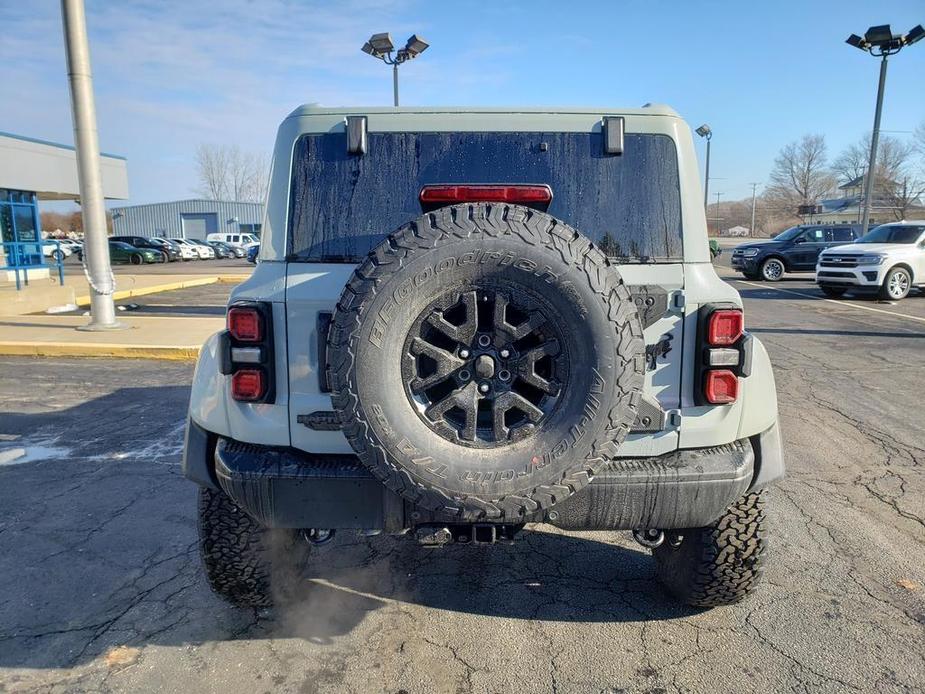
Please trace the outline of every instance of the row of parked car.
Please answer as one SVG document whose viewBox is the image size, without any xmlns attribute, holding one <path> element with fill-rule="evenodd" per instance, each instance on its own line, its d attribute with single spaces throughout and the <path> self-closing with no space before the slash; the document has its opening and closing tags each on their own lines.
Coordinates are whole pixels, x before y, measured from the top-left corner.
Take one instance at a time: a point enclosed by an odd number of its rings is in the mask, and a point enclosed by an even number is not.
<svg viewBox="0 0 925 694">
<path fill-rule="evenodd" d="M 180 261 L 197 260 L 246 258 L 251 262 L 256 262 L 256 254 L 260 244 L 250 235 L 241 235 L 245 242 L 235 243 L 217 239 L 169 239 L 157 237 L 130 236 L 114 236 L 109 238 L 109 249 L 111 262 L 140 265 L 148 263 L 162 263 Z M 68 239 L 56 239 L 43 242 L 43 254 L 59 262 L 75 254 L 79 260 L 83 261 L 83 246 L 80 242 Z"/>
<path fill-rule="evenodd" d="M 899 300 L 905 298 L 914 287 L 925 291 L 925 221 L 883 223 L 861 237 L 861 225 L 848 224 L 828 225 L 797 225 L 769 240 L 742 244 L 733 249 L 730 265 L 750 280 L 779 281 L 786 273 L 815 272 L 817 284 L 826 296 L 837 299 L 848 292 L 875 293 L 883 300 Z"/>
</svg>

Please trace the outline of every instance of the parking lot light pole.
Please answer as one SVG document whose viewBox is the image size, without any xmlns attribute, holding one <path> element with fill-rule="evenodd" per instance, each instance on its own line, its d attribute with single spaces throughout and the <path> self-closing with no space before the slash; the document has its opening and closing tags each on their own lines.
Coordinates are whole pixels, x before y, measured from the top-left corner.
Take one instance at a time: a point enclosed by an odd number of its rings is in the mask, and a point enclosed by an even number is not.
<svg viewBox="0 0 925 694">
<path fill-rule="evenodd" d="M 706 210 L 708 205 L 709 185 L 710 153 L 710 145 L 712 136 L 712 132 L 710 128 L 706 123 L 697 128 L 695 132 L 701 137 L 705 137 L 707 141 L 706 152 L 705 174 L 704 185 L 704 206 Z"/>
<path fill-rule="evenodd" d="M 751 185 L 753 189 L 752 201 L 751 218 L 751 226 L 749 232 L 750 236 L 754 236 L 755 232 L 756 206 L 756 188 L 760 184 L 752 182 Z"/>
<path fill-rule="evenodd" d="M 401 64 L 418 56 L 428 48 L 429 44 L 417 35 L 412 35 L 407 41 L 405 47 L 396 51 L 393 58 L 394 47 L 389 33 L 379 33 L 371 36 L 369 40 L 362 46 L 361 50 L 373 57 L 381 60 L 388 65 L 392 65 L 393 83 L 393 103 L 395 107 L 399 106 L 398 68 Z"/>
<path fill-rule="evenodd" d="M 904 46 L 913 44 L 925 37 L 925 28 L 919 24 L 906 34 L 893 34 L 890 25 L 871 26 L 863 37 L 852 34 L 845 40 L 848 44 L 881 59 L 877 97 L 873 129 L 870 146 L 869 161 L 865 178 L 861 235 L 867 234 L 869 226 L 869 219 L 879 137 L 882 108 L 889 56 L 899 52 Z"/>
<path fill-rule="evenodd" d="M 119 329 L 125 327 L 116 321 L 113 297 L 114 279 L 111 271 L 100 163 L 99 146 L 84 4 L 82 0 L 61 0 L 66 55 L 71 96 L 80 197 L 84 235 L 84 259 L 91 300 L 90 322 L 78 329 L 95 331 Z"/>
</svg>

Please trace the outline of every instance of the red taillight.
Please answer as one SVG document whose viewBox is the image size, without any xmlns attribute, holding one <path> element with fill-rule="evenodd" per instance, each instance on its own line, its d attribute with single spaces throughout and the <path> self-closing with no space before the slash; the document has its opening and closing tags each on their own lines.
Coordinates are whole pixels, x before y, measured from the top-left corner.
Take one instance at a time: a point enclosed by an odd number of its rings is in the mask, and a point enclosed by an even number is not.
<svg viewBox="0 0 925 694">
<path fill-rule="evenodd" d="M 738 396 L 739 380 L 735 373 L 727 369 L 718 369 L 705 372 L 704 394 L 707 401 L 711 404 L 728 404 L 736 401 Z"/>
<path fill-rule="evenodd" d="M 431 205 L 444 205 L 468 202 L 506 202 L 518 204 L 548 204 L 552 199 L 552 189 L 547 185 L 526 185 L 522 184 L 502 185 L 425 185 L 420 191 L 420 200 L 422 204 Z"/>
<path fill-rule="evenodd" d="M 709 345 L 720 346 L 734 345 L 743 335 L 744 327 L 743 313 L 739 310 L 721 309 L 710 314 L 707 332 L 707 341 Z"/>
<path fill-rule="evenodd" d="M 261 315 L 255 308 L 245 307 L 233 307 L 228 310 L 227 317 L 227 329 L 233 338 L 241 342 L 260 342 L 263 338 L 263 323 Z"/>
<path fill-rule="evenodd" d="M 239 369 L 232 375 L 231 384 L 231 392 L 234 399 L 240 401 L 253 401 L 260 400 L 265 394 L 265 384 L 264 371 L 257 369 Z"/>
</svg>

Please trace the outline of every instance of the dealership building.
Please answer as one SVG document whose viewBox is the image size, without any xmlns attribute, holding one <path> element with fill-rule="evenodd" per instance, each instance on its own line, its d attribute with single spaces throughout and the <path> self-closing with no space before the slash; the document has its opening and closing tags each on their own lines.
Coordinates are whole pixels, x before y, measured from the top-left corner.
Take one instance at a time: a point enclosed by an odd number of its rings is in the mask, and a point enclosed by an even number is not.
<svg viewBox="0 0 925 694">
<path fill-rule="evenodd" d="M 75 148 L 71 146 L 0 131 L 0 259 L 0 269 L 12 266 L 29 268 L 29 278 L 48 276 L 41 245 L 40 202 L 45 201 L 79 201 L 79 186 Z M 104 197 L 108 200 L 124 200 L 128 198 L 128 184 L 126 158 L 111 154 L 101 154 L 101 170 Z M 14 273 L 1 271 L 3 275 Z"/>
<path fill-rule="evenodd" d="M 261 230 L 265 205 L 257 203 L 220 201 L 197 199 L 111 208 L 114 235 L 134 235 L 152 237 L 204 239 L 207 234 L 223 232 L 230 233 L 250 233 L 259 236 Z"/>
</svg>

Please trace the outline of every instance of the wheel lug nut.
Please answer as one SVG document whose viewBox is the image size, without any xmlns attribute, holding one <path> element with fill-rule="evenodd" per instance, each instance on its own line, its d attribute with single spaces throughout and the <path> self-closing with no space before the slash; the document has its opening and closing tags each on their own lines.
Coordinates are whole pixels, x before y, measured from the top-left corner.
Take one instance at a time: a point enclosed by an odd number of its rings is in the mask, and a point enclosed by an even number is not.
<svg viewBox="0 0 925 694">
<path fill-rule="evenodd" d="M 459 350 L 459 356 L 464 359 L 469 357 L 470 353 L 468 349 L 463 348 Z"/>
<path fill-rule="evenodd" d="M 499 355 L 503 358 L 508 358 L 510 355 L 510 350 L 503 348 L 505 349 L 501 349 Z"/>
<path fill-rule="evenodd" d="M 478 388 L 481 393 L 486 393 L 489 391 L 490 387 L 488 383 L 481 383 Z"/>
</svg>

